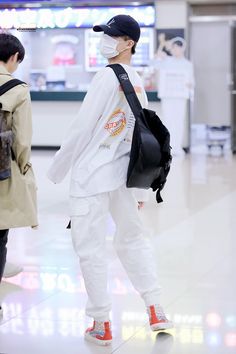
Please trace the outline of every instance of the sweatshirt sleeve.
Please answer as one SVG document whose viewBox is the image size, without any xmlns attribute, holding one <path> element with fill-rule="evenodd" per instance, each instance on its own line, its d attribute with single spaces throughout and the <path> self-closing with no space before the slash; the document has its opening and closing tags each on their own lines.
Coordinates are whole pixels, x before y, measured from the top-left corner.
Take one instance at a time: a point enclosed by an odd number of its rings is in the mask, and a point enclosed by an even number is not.
<svg viewBox="0 0 236 354">
<path fill-rule="evenodd" d="M 64 139 L 60 148 L 54 157 L 53 162 L 47 174 L 48 178 L 55 183 L 60 183 L 65 177 L 71 168 L 75 150 L 76 150 L 76 156 L 80 154 L 89 142 L 92 136 L 95 125 L 103 113 L 106 103 L 114 86 L 110 72 L 108 68 L 105 68 L 95 75 L 95 76 L 91 83 L 88 91 L 77 115 L 73 121 Z"/>
</svg>

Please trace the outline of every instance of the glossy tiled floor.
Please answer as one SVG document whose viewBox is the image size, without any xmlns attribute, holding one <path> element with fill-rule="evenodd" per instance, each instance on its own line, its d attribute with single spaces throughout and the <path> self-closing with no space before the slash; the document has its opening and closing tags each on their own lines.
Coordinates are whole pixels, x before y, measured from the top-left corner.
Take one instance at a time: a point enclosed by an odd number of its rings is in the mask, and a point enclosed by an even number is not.
<svg viewBox="0 0 236 354">
<path fill-rule="evenodd" d="M 3 280 L 0 293 L 4 310 L 4 316 L 0 324 L 0 353 L 15 354 L 85 354 L 89 353 L 146 354 L 205 354 L 214 353 L 221 354 L 236 353 L 236 176 L 236 161 L 228 151 L 221 157 L 217 152 L 210 157 L 204 148 L 195 148 L 191 156 L 174 159 L 172 170 L 163 195 L 165 202 L 157 206 L 152 198 L 141 213 L 147 228 L 152 230 L 151 239 L 156 256 L 160 281 L 163 288 L 162 303 L 171 319 L 175 322 L 175 329 L 166 332 L 152 333 L 149 328 L 144 306 L 138 295 L 133 289 L 112 249 L 111 241 L 114 228 L 112 221 L 108 219 L 107 238 L 110 262 L 110 286 L 113 302 L 113 310 L 112 314 L 114 342 L 111 348 L 101 348 L 83 341 L 83 333 L 89 322 L 85 317 L 84 312 L 86 297 L 83 281 L 76 257 L 72 249 L 69 231 L 64 228 L 68 221 L 67 212 L 67 201 L 68 179 L 60 185 L 52 185 L 44 176 L 54 152 L 33 152 L 34 169 L 38 179 L 40 227 L 37 231 L 26 229 L 12 230 L 9 243 L 9 260 L 24 265 L 24 272 L 15 277 Z"/>
</svg>

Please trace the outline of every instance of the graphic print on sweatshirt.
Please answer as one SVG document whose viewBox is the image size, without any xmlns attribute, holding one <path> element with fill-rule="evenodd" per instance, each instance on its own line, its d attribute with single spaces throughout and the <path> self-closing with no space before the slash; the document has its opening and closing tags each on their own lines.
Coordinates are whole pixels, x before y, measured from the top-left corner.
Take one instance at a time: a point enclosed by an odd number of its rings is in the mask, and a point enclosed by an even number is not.
<svg viewBox="0 0 236 354">
<path fill-rule="evenodd" d="M 125 114 L 121 109 L 118 109 L 113 112 L 113 113 L 109 118 L 105 126 L 105 128 L 110 134 L 110 136 L 115 136 L 121 133 L 125 127 L 126 123 L 126 119 Z"/>
<path fill-rule="evenodd" d="M 119 100 L 119 106 L 122 108 L 116 108 L 108 119 L 104 127 L 105 130 L 109 133 L 109 137 L 100 144 L 99 149 L 110 149 L 112 144 L 114 143 L 114 138 L 115 138 L 121 135 L 123 136 L 118 144 L 120 144 L 120 149 L 123 149 L 122 143 L 127 143 L 131 146 L 133 131 L 135 123 L 135 118 L 129 107 L 125 96 L 120 85 L 119 87 L 119 93 L 120 97 Z M 142 89 L 138 86 L 134 86 L 135 91 L 139 98 L 141 102 Z"/>
</svg>

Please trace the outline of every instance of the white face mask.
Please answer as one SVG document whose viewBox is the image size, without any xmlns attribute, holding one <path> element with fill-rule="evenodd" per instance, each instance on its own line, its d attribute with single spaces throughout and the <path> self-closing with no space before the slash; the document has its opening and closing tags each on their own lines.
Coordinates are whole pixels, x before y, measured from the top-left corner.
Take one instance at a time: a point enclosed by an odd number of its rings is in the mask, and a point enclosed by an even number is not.
<svg viewBox="0 0 236 354">
<path fill-rule="evenodd" d="M 103 34 L 100 43 L 100 51 L 103 56 L 108 59 L 112 58 L 118 55 L 119 55 L 119 52 L 117 50 L 117 46 L 119 43 L 117 40 L 105 34 Z"/>
</svg>

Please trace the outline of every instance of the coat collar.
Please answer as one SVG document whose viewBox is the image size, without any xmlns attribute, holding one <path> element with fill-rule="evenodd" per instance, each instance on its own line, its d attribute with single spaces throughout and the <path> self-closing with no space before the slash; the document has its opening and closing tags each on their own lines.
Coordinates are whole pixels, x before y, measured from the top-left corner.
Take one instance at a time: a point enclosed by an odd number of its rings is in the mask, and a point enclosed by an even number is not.
<svg viewBox="0 0 236 354">
<path fill-rule="evenodd" d="M 7 75 L 11 76 L 11 75 L 4 66 L 0 64 L 0 75 Z"/>
</svg>

